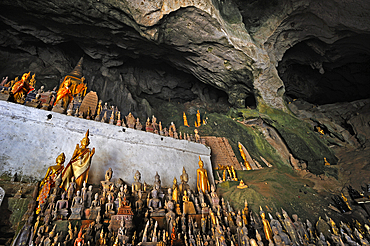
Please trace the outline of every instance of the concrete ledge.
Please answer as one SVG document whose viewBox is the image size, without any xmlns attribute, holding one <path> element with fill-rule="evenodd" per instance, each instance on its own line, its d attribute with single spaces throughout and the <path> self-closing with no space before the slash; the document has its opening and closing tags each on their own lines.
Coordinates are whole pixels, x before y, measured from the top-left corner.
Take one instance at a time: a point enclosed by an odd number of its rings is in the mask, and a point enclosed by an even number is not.
<svg viewBox="0 0 370 246">
<path fill-rule="evenodd" d="M 141 173 L 143 181 L 151 185 L 154 181 L 155 172 L 158 171 L 164 186 L 172 186 L 172 182 L 175 176 L 179 183 L 183 165 L 189 175 L 189 184 L 194 190 L 196 186 L 196 172 L 200 155 L 208 172 L 210 180 L 213 184 L 212 168 L 210 157 L 210 148 L 203 145 L 185 140 L 180 140 L 155 134 L 74 117 L 24 106 L 0 100 L 0 173 L 7 172 L 11 174 L 17 173 L 38 179 L 42 179 L 48 166 L 55 164 L 56 157 L 63 151 L 66 156 L 66 165 L 70 159 L 77 143 L 83 138 L 86 131 L 90 129 L 90 148 L 96 148 L 89 174 L 89 183 L 98 183 L 104 179 L 105 172 L 110 166 L 113 170 L 113 179 L 122 178 L 125 182 L 132 183 L 134 174 L 138 169 Z"/>
</svg>

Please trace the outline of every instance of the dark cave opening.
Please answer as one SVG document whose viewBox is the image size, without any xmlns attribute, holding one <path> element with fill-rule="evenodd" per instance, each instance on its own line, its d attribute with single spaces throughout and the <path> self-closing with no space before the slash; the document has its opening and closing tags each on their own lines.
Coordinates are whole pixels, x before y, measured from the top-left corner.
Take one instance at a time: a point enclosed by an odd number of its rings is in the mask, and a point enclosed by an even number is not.
<svg viewBox="0 0 370 246">
<path fill-rule="evenodd" d="M 370 85 L 368 82 L 370 79 L 370 35 L 358 35 L 341 39 L 332 44 L 326 44 L 316 39 L 303 41 L 290 48 L 285 54 L 278 67 L 279 74 L 285 84 L 286 96 L 295 99 L 299 98 L 316 105 L 328 104 L 338 102 L 346 102 L 369 98 L 370 96 Z"/>
</svg>

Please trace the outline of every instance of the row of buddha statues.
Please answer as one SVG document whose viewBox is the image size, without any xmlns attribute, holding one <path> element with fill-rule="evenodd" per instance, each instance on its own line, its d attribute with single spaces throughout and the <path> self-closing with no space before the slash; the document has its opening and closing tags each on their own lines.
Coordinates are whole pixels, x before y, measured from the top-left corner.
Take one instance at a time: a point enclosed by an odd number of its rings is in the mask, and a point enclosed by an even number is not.
<svg viewBox="0 0 370 246">
<path fill-rule="evenodd" d="M 103 105 L 102 101 L 98 99 L 95 92 L 89 92 L 86 96 L 87 87 L 82 76 L 80 80 L 76 77 L 66 76 L 57 90 L 45 92 L 43 86 L 36 92 L 35 87 L 36 81 L 34 73 L 31 77 L 31 72 L 24 74 L 20 80 L 17 78 L 8 82 L 7 78 L 4 78 L 0 85 L 2 89 L 2 93 L 0 93 L 0 100 L 3 93 L 8 94 L 6 98 L 14 102 L 41 109 L 57 112 L 90 120 L 93 120 L 114 125 L 126 127 L 138 130 L 143 130 L 164 136 L 168 136 L 178 139 L 183 139 L 200 143 L 201 139 L 198 130 L 195 129 L 193 134 L 177 132 L 175 124 L 172 121 L 169 127 L 163 127 L 161 121 L 157 122 L 157 118 L 153 115 L 151 119 L 148 117 L 144 127 L 138 118 L 136 118 L 130 111 L 127 116 L 121 117 L 121 113 L 116 106 L 110 106 L 106 103 Z M 196 126 L 200 126 L 201 122 L 199 110 L 198 109 Z M 185 126 L 189 126 L 186 120 L 186 116 L 184 111 L 184 122 Z"/>
</svg>

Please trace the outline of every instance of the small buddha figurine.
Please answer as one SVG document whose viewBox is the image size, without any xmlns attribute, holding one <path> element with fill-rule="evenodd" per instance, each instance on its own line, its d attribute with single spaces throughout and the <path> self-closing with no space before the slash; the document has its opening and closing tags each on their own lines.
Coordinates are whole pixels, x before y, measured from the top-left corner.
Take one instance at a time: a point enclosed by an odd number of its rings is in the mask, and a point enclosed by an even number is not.
<svg viewBox="0 0 370 246">
<path fill-rule="evenodd" d="M 119 110 L 118 112 L 116 125 L 119 126 L 123 125 L 122 124 L 121 118 L 121 114 Z"/>
<path fill-rule="evenodd" d="M 86 113 L 86 119 L 90 120 L 91 116 L 91 110 L 89 105 Z"/>
<path fill-rule="evenodd" d="M 155 190 L 152 190 L 152 197 L 149 201 L 148 208 L 149 208 L 151 212 L 151 216 L 164 216 L 164 209 L 162 209 L 161 201 L 158 197 L 157 194 L 158 196 L 157 190 L 153 189 Z"/>
<path fill-rule="evenodd" d="M 193 202 L 189 200 L 189 197 L 187 195 L 187 190 L 184 190 L 183 197 L 183 213 L 186 214 L 196 214 L 196 212 Z"/>
<path fill-rule="evenodd" d="M 87 199 L 87 190 L 88 190 L 86 186 L 86 181 L 83 182 L 83 187 L 81 188 L 83 203 L 85 203 Z"/>
<path fill-rule="evenodd" d="M 99 194 L 97 193 L 95 193 L 95 195 L 94 199 L 91 203 L 90 209 L 91 207 L 91 209 L 95 208 L 100 207 Z"/>
<path fill-rule="evenodd" d="M 262 209 L 261 205 L 260 208 L 260 214 L 262 221 L 263 225 L 263 229 L 265 236 L 267 240 L 273 240 L 273 235 L 271 227 L 269 222 L 266 218 L 265 213 Z"/>
<path fill-rule="evenodd" d="M 134 176 L 134 182 L 132 184 L 132 193 L 136 195 L 139 190 L 142 190 L 142 183 L 140 182 L 141 178 L 141 175 L 139 171 L 137 170 Z"/>
<path fill-rule="evenodd" d="M 167 232 L 171 232 L 173 227 L 176 225 L 176 220 L 175 222 L 176 216 L 177 215 L 173 212 L 174 206 L 174 205 L 172 201 L 168 201 L 166 205 L 167 209 L 166 218 Z"/>
<path fill-rule="evenodd" d="M 113 172 L 111 168 L 110 168 L 106 171 L 105 176 L 105 181 L 101 181 L 101 184 L 103 188 L 106 192 L 109 191 L 110 187 L 110 186 L 114 183 L 110 181 L 112 177 Z"/>
<path fill-rule="evenodd" d="M 326 166 L 330 166 L 330 164 L 327 160 L 325 156 L 324 159 L 324 165 Z"/>
<path fill-rule="evenodd" d="M 57 215 L 61 215 L 63 217 L 67 217 L 68 215 L 68 201 L 69 200 L 65 199 L 65 194 L 64 192 L 61 196 L 61 200 L 58 200 L 56 204 L 55 208 Z"/>
<path fill-rule="evenodd" d="M 158 127 L 159 125 L 159 133 L 162 137 L 164 135 L 164 131 L 163 130 L 161 121 L 160 120 Z"/>
<path fill-rule="evenodd" d="M 183 167 L 182 173 L 180 177 L 181 183 L 179 186 L 180 195 L 181 193 L 182 195 L 184 191 L 189 189 L 191 187 L 187 184 L 188 182 L 188 174 L 186 172 L 185 168 Z"/>
<path fill-rule="evenodd" d="M 152 125 L 154 132 L 158 133 L 158 123 L 156 123 L 157 118 L 153 115 L 152 116 Z"/>
<path fill-rule="evenodd" d="M 197 129 L 194 130 L 195 136 L 195 142 L 200 143 L 200 136 Z"/>
<path fill-rule="evenodd" d="M 247 161 L 246 156 L 244 152 L 242 144 L 239 141 L 238 143 L 238 147 L 241 155 L 244 161 L 244 163 L 246 170 L 252 170 L 252 168 L 249 162 Z"/>
<path fill-rule="evenodd" d="M 71 206 L 71 217 L 70 215 L 69 219 L 81 219 L 81 217 L 83 210 L 83 199 L 80 195 L 80 191 L 79 190 L 76 192 L 76 196 L 73 199 Z"/>
<path fill-rule="evenodd" d="M 102 111 L 102 100 L 99 100 L 97 108 L 96 115 L 94 119 L 95 121 L 99 121 L 101 120 L 100 115 Z"/>
<path fill-rule="evenodd" d="M 165 128 L 163 129 L 164 135 L 165 136 L 169 136 L 169 132 L 168 132 L 167 128 Z"/>
<path fill-rule="evenodd" d="M 169 127 L 168 133 L 169 131 L 169 136 L 173 138 L 174 137 L 174 133 L 171 127 Z"/>
<path fill-rule="evenodd" d="M 139 120 L 139 118 L 137 118 L 136 121 L 135 128 L 138 130 L 142 130 L 142 125 Z"/>
<path fill-rule="evenodd" d="M 129 113 L 126 117 L 126 122 L 128 127 L 134 129 L 136 123 L 136 119 L 135 118 L 130 111 Z"/>
<path fill-rule="evenodd" d="M 210 184 L 209 183 L 207 170 L 204 168 L 203 167 L 203 162 L 199 155 L 199 161 L 198 163 L 199 167 L 197 170 L 197 185 L 198 191 L 200 190 L 204 193 L 209 191 Z"/>
<path fill-rule="evenodd" d="M 146 123 L 146 132 L 153 132 L 154 131 L 151 122 L 150 124 L 150 120 L 148 116 Z"/>
<path fill-rule="evenodd" d="M 102 117 L 100 122 L 105 123 L 107 122 L 107 112 L 109 111 L 104 111 L 103 117 Z"/>
<path fill-rule="evenodd" d="M 211 194 L 210 192 L 212 204 L 214 208 L 220 207 L 219 206 L 219 202 L 220 200 L 216 192 L 215 186 L 213 185 L 211 185 Z"/>
<path fill-rule="evenodd" d="M 92 192 L 93 187 L 94 186 L 90 185 L 87 192 L 86 193 L 86 207 L 90 207 L 91 205 L 92 200 L 92 196 L 93 190 Z"/>
<path fill-rule="evenodd" d="M 176 202 L 177 204 L 179 195 L 178 192 L 178 188 L 176 176 L 173 181 L 172 194 L 172 200 L 173 200 L 175 204 Z"/>
<path fill-rule="evenodd" d="M 183 112 L 183 114 L 184 126 L 185 126 L 189 127 L 187 119 L 185 112 Z"/>
<path fill-rule="evenodd" d="M 73 116 L 73 99 L 69 104 L 68 106 L 67 113 L 68 116 Z"/>
<path fill-rule="evenodd" d="M 84 240 L 82 236 L 82 228 L 81 228 L 78 234 L 78 236 L 75 241 L 74 244 L 74 246 L 83 246 L 84 244 Z"/>
<path fill-rule="evenodd" d="M 144 205 L 144 201 L 142 199 L 142 192 L 140 189 L 138 192 L 138 199 L 135 203 L 136 212 L 139 214 L 141 214 L 143 211 Z"/>
<path fill-rule="evenodd" d="M 113 203 L 111 195 L 108 195 L 108 201 L 105 206 L 105 215 L 109 220 L 112 214 L 113 215 L 115 214 L 114 207 L 114 203 Z"/>
<path fill-rule="evenodd" d="M 67 198 L 68 200 L 72 200 L 73 196 L 74 196 L 74 192 L 76 188 L 75 178 L 73 177 L 72 176 L 67 192 Z"/>
<path fill-rule="evenodd" d="M 161 186 L 161 182 L 160 177 L 158 173 L 159 172 L 156 172 L 154 184 L 154 186 L 157 185 L 159 186 L 159 190 Z"/>
<path fill-rule="evenodd" d="M 108 123 L 113 125 L 114 123 L 115 118 L 114 115 L 114 111 L 112 111 L 109 121 L 110 122 Z"/>
</svg>

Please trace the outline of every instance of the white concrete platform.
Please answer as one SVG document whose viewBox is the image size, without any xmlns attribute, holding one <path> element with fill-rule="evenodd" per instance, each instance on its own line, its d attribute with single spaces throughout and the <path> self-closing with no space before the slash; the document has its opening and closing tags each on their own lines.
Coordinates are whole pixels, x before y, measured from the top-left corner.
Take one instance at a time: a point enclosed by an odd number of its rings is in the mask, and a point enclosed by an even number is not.
<svg viewBox="0 0 370 246">
<path fill-rule="evenodd" d="M 6 172 L 12 175 L 16 173 L 39 179 L 43 178 L 48 166 L 55 164 L 56 157 L 63 151 L 66 156 L 66 165 L 69 161 L 77 144 L 84 137 L 86 130 L 90 129 L 90 148 L 95 147 L 96 151 L 93 157 L 89 177 L 89 183 L 100 183 L 104 178 L 105 172 L 110 166 L 113 170 L 113 180 L 120 178 L 131 185 L 136 170 L 141 171 L 142 180 L 151 186 L 154 182 L 154 177 L 157 170 L 161 178 L 163 186 L 171 186 L 175 176 L 180 184 L 180 176 L 184 165 L 189 177 L 189 184 L 193 190 L 196 186 L 196 172 L 200 155 L 208 172 L 211 184 L 213 181 L 212 167 L 210 158 L 211 150 L 207 146 L 185 140 L 180 140 L 151 133 L 83 119 L 3 101 L 0 102 L 0 174 Z"/>
</svg>

